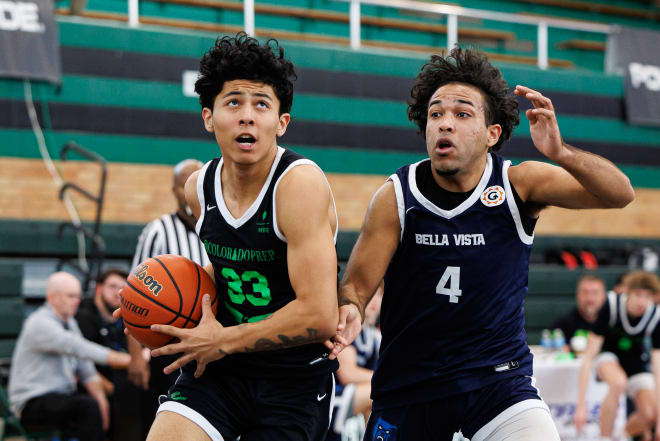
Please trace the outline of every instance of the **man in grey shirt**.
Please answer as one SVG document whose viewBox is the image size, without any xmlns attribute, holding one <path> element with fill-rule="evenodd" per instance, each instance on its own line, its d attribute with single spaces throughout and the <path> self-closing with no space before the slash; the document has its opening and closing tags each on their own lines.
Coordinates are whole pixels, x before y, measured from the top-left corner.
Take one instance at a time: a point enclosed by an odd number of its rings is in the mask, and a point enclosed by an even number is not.
<svg viewBox="0 0 660 441">
<path fill-rule="evenodd" d="M 128 354 L 111 350 L 83 338 L 74 316 L 81 299 L 81 287 L 79 281 L 69 273 L 57 272 L 48 277 L 46 289 L 46 303 L 27 318 L 17 341 L 13 355 L 9 381 L 9 397 L 11 409 L 25 426 L 45 425 L 59 428 L 75 436 L 81 441 L 101 441 L 105 438 L 103 432 L 109 425 L 109 406 L 98 375 L 93 363 L 107 364 L 115 368 L 126 368 L 131 360 Z M 84 384 L 90 395 L 77 393 L 77 380 Z"/>
</svg>

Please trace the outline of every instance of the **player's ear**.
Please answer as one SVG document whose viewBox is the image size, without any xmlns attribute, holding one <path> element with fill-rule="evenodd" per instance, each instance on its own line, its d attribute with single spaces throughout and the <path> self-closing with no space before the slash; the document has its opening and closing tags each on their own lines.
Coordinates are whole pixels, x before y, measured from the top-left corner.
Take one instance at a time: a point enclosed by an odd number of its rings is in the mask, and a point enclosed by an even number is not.
<svg viewBox="0 0 660 441">
<path fill-rule="evenodd" d="M 498 141 L 502 133 L 502 127 L 498 124 L 492 124 L 487 127 L 487 144 L 488 148 L 494 146 Z"/>
<path fill-rule="evenodd" d="M 279 125 L 277 131 L 277 135 L 278 137 L 283 136 L 286 131 L 287 128 L 290 121 L 291 117 L 289 113 L 284 113 L 279 116 Z"/>
<path fill-rule="evenodd" d="M 214 131 L 213 128 L 213 114 L 211 109 L 207 107 L 204 107 L 202 111 L 202 117 L 204 122 L 204 126 L 207 131 L 212 133 Z"/>
</svg>

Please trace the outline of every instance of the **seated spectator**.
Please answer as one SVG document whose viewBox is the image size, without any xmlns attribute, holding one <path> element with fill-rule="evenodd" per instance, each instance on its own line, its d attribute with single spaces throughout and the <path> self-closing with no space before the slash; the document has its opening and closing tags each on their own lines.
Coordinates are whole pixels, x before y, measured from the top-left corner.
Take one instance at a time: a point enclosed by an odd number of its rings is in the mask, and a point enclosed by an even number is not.
<svg viewBox="0 0 660 441">
<path fill-rule="evenodd" d="M 26 427 L 43 426 L 55 427 L 83 441 L 102 441 L 109 422 L 109 406 L 101 382 L 94 366 L 94 362 L 124 369 L 130 361 L 130 356 L 107 348 L 87 340 L 82 336 L 74 315 L 80 303 L 81 289 L 79 281 L 73 275 L 63 272 L 56 272 L 48 278 L 46 288 L 46 303 L 27 318 L 19 335 L 12 358 L 8 389 L 11 409 Z M 83 383 L 89 394 L 77 393 L 77 379 Z"/>
<path fill-rule="evenodd" d="M 83 336 L 88 340 L 117 351 L 126 352 L 126 339 L 122 322 L 112 317 L 112 312 L 121 306 L 119 293 L 125 284 L 128 274 L 125 270 L 117 269 L 109 269 L 100 275 L 96 282 L 94 297 L 82 300 L 75 317 Z M 96 367 L 107 395 L 111 395 L 114 391 L 114 377 L 116 372 L 109 366 L 96 362 Z"/>
<path fill-rule="evenodd" d="M 598 313 L 606 298 L 606 291 L 605 282 L 598 276 L 588 274 L 581 277 L 578 281 L 576 288 L 576 307 L 568 313 L 556 319 L 552 326 L 552 329 L 560 328 L 565 336 L 566 342 L 565 351 L 582 352 L 584 349 L 584 342 L 581 348 L 573 338 L 583 338 L 585 342 L 589 331 L 596 320 Z M 572 339 L 576 347 L 571 347 Z"/>
<path fill-rule="evenodd" d="M 121 269 L 113 268 L 105 271 L 97 279 L 93 298 L 83 299 L 76 315 L 76 319 L 83 335 L 86 339 L 117 351 L 127 352 L 126 338 L 122 321 L 114 318 L 111 313 L 120 306 L 120 292 L 126 281 L 128 273 Z M 110 427 L 108 431 L 110 440 L 121 441 L 138 441 L 144 439 L 141 428 L 142 424 L 140 401 L 141 390 L 129 381 L 126 369 L 114 369 L 106 365 L 96 363 L 95 367 L 99 374 L 110 403 L 111 412 Z"/>
<path fill-rule="evenodd" d="M 364 419 L 364 424 L 359 424 L 363 431 L 371 411 L 372 401 L 370 397 L 371 391 L 371 381 L 378 357 L 381 339 L 381 334 L 376 325 L 380 313 L 383 291 L 382 282 L 377 291 L 365 310 L 365 320 L 361 332 L 352 344 L 344 349 L 338 356 L 340 366 L 336 373 L 338 382 L 335 388 L 335 396 L 333 402 L 333 413 L 330 428 L 326 441 L 338 441 L 342 439 L 342 434 L 347 435 L 345 428 L 348 420 L 355 417 Z M 350 434 L 349 439 L 361 439 L 361 434 Z"/>
<path fill-rule="evenodd" d="M 600 428 L 602 439 L 611 439 L 620 397 L 625 393 L 634 402 L 635 410 L 628 418 L 624 433 L 618 434 L 614 439 L 626 439 L 630 436 L 641 435 L 643 440 L 650 441 L 652 428 L 656 421 L 656 404 L 654 375 L 649 372 L 650 351 L 645 341 L 650 336 L 651 341 L 654 372 L 660 372 L 660 329 L 658 325 L 660 312 L 652 299 L 660 292 L 660 281 L 655 274 L 642 271 L 637 271 L 624 278 L 627 292 L 619 295 L 613 292 L 609 293 L 588 336 L 587 348 L 584 355 L 580 372 L 578 396 L 574 418 L 579 433 L 587 422 L 586 392 L 593 364 L 599 378 L 608 384 L 609 390 L 601 405 Z"/>
</svg>

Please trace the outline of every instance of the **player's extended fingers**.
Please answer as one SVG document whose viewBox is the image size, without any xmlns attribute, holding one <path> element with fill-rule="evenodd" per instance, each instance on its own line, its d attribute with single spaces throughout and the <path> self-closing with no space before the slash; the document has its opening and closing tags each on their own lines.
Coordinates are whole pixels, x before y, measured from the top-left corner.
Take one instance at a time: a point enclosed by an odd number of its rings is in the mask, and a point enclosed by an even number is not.
<svg viewBox="0 0 660 441">
<path fill-rule="evenodd" d="M 532 113 L 534 116 L 539 117 L 544 117 L 549 119 L 552 120 L 556 118 L 555 112 L 552 110 L 544 108 L 538 108 L 536 109 L 529 109 L 528 111 Z"/>
<path fill-rule="evenodd" d="M 215 319 L 215 315 L 212 310 L 211 305 L 210 295 L 205 293 L 202 299 L 202 316 L 200 321 L 205 320 L 213 320 Z"/>
<path fill-rule="evenodd" d="M 525 114 L 527 118 L 531 124 L 535 124 L 537 121 L 537 116 L 538 115 L 534 114 L 533 109 L 529 109 L 527 110 L 526 110 Z"/>
<path fill-rule="evenodd" d="M 118 319 L 121 318 L 121 310 L 122 309 L 118 308 L 114 310 L 112 315 L 114 319 Z"/>
<path fill-rule="evenodd" d="M 206 363 L 203 363 L 198 360 L 197 363 L 197 368 L 194 374 L 195 379 L 196 378 L 200 378 L 204 372 L 205 370 Z"/>
<path fill-rule="evenodd" d="M 151 350 L 151 357 L 155 357 L 180 353 L 185 351 L 184 350 L 183 346 L 180 342 L 176 343 L 168 344 L 159 348 Z"/>
<path fill-rule="evenodd" d="M 329 338 L 327 341 L 326 339 L 323 343 L 326 347 L 327 348 L 330 350 L 334 349 L 334 344 Z"/>
<path fill-rule="evenodd" d="M 178 328 L 168 325 L 156 324 L 150 325 L 150 330 L 156 332 L 168 335 L 179 338 L 182 336 L 182 329 Z M 152 354 L 153 356 L 153 351 Z"/>
<path fill-rule="evenodd" d="M 184 355 L 180 357 L 172 363 L 164 368 L 164 373 L 168 375 L 184 366 L 194 359 L 193 355 L 187 354 L 189 355 Z"/>
</svg>

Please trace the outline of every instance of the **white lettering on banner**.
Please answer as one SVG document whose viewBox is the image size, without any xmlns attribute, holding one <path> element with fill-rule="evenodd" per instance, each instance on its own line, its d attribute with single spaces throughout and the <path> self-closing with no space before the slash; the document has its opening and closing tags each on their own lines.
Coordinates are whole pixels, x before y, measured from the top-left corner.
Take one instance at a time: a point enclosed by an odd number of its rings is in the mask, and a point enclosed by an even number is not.
<svg viewBox="0 0 660 441">
<path fill-rule="evenodd" d="M 628 65 L 631 78 L 631 82 L 634 88 L 639 88 L 643 83 L 646 88 L 652 91 L 660 91 L 660 67 L 652 65 L 645 65 L 638 63 L 631 63 Z"/>
<path fill-rule="evenodd" d="M 34 3 L 20 2 L 16 2 L 0 0 L 0 30 L 29 32 L 34 33 L 44 33 L 46 29 L 44 24 L 39 22 L 38 5 Z"/>
</svg>

